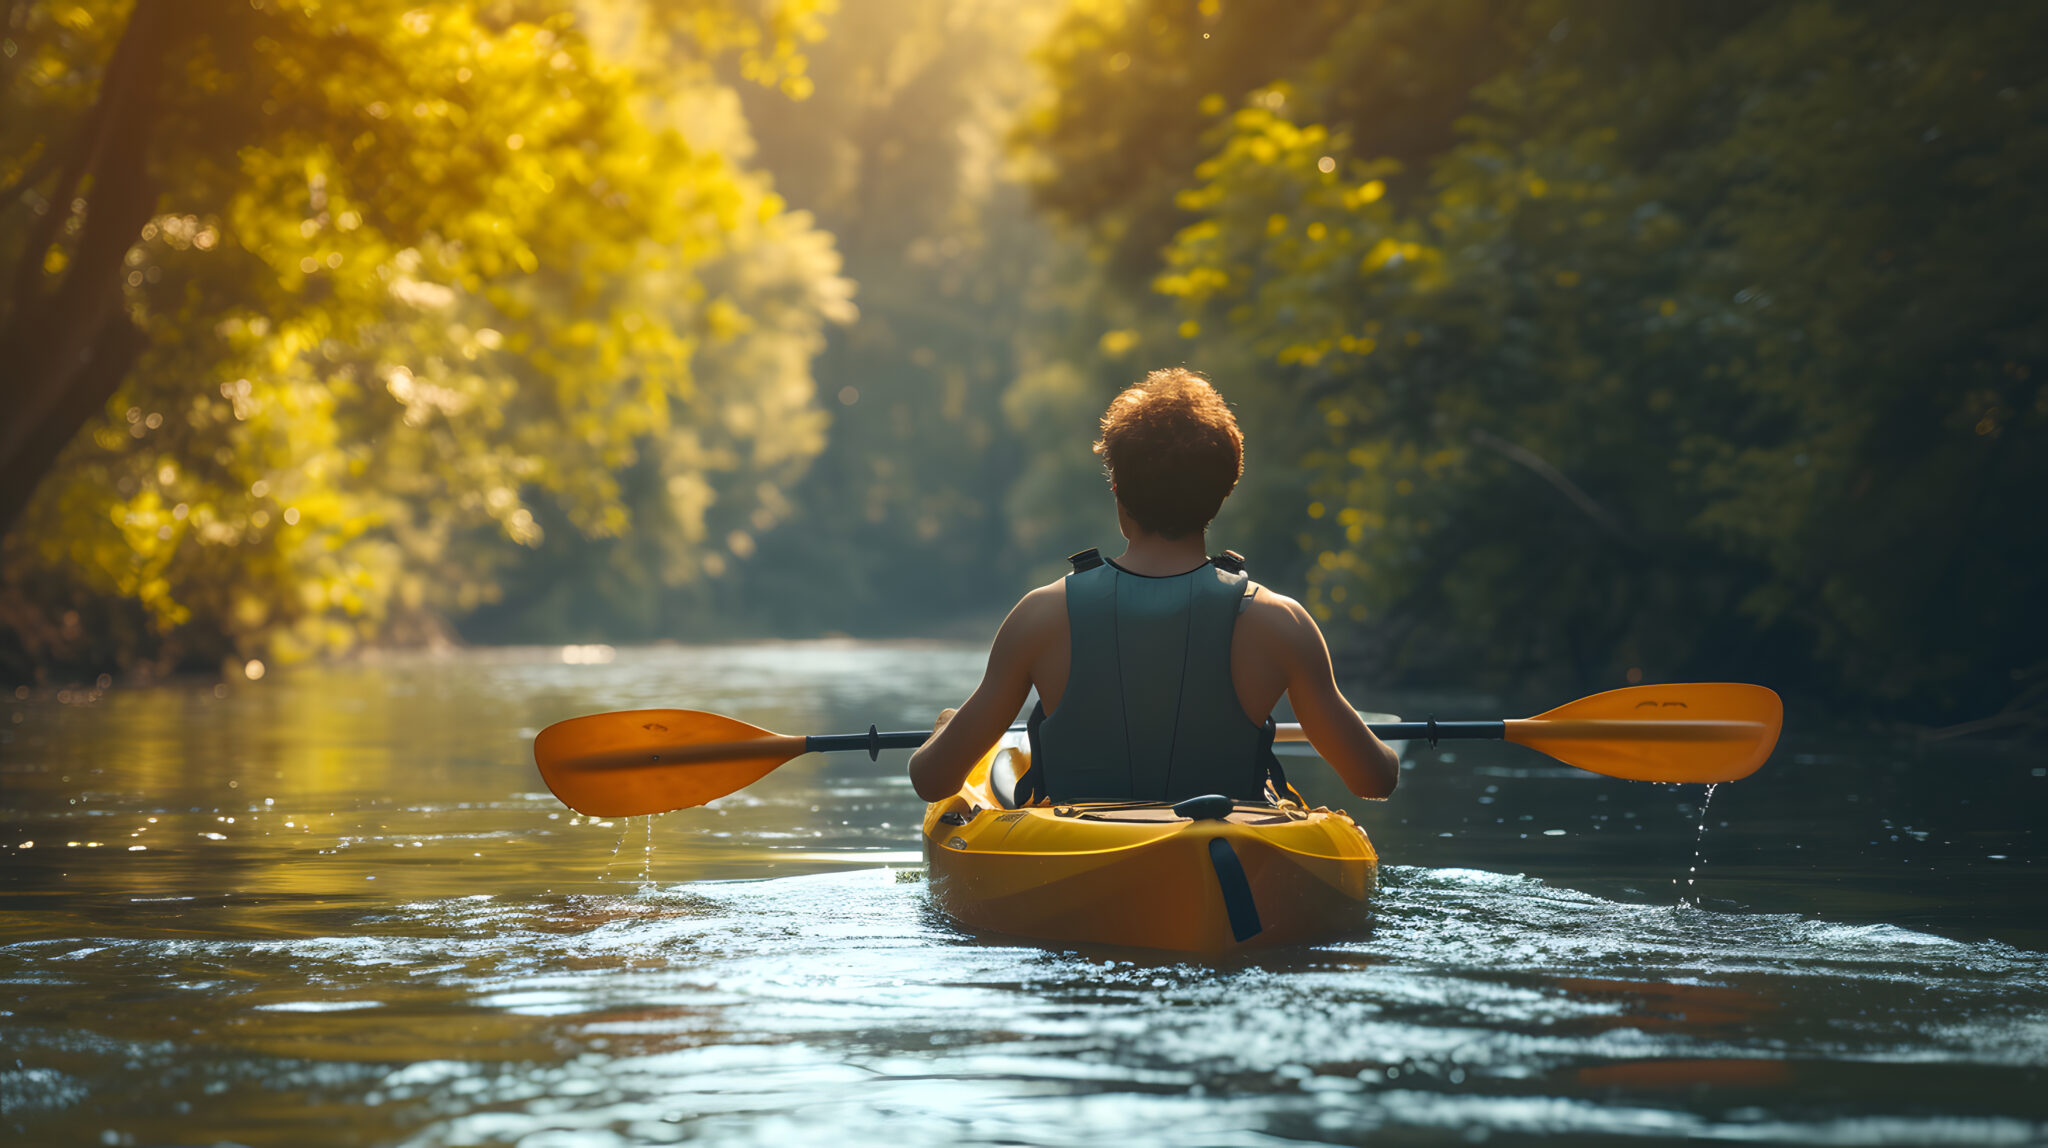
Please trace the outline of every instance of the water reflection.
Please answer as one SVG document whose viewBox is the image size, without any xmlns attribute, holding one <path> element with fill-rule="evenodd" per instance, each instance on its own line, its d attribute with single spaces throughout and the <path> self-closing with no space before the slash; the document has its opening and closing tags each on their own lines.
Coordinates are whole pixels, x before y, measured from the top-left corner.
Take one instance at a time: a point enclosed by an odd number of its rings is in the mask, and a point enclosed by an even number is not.
<svg viewBox="0 0 2048 1148">
<path fill-rule="evenodd" d="M 912 847 L 917 806 L 894 759 L 802 759 L 716 807 L 646 823 L 581 819 L 536 791 L 524 738 L 558 716 L 624 706 L 692 704 L 792 732 L 912 724 L 975 680 L 978 650 L 842 646 L 620 651 L 606 664 L 502 654 L 279 675 L 216 700 L 209 689 L 114 692 L 86 706 L 25 702 L 4 750 L 4 920 L 0 920 L 0 1126 L 24 1142 L 370 1144 L 769 1142 L 1246 1144 L 1554 1135 L 1777 1141 L 2027 1143 L 2048 1135 L 2048 1103 L 2029 1084 L 2048 1055 L 2048 959 L 2028 948 L 2036 923 L 2026 768 L 1949 781 L 1939 802 L 1904 769 L 1775 769 L 1716 795 L 1694 905 L 1676 903 L 1701 816 L 1700 794 L 1558 771 L 1516 752 L 1420 755 L 1395 802 L 1362 810 L 1390 865 L 1373 934 L 1354 943 L 1211 964 L 1125 951 L 1054 951 L 961 932 L 928 906 Z M 2004 885 L 1981 883 L 1991 852 L 2011 867 Z"/>
</svg>

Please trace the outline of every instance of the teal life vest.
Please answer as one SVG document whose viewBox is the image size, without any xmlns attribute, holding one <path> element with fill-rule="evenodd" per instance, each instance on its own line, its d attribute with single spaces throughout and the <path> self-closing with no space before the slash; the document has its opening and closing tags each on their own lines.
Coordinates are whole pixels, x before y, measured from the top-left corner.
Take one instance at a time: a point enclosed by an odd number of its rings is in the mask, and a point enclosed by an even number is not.
<svg viewBox="0 0 2048 1148">
<path fill-rule="evenodd" d="M 1262 801 L 1269 776 L 1286 786 L 1271 752 L 1273 724 L 1270 718 L 1261 726 L 1246 717 L 1230 672 L 1234 627 L 1251 585 L 1240 557 L 1229 551 L 1187 574 L 1154 578 L 1125 571 L 1091 549 L 1071 557 L 1075 569 L 1063 582 L 1072 648 L 1068 681 L 1057 711 L 1048 717 L 1041 702 L 1030 716 L 1032 767 L 1019 784 L 1018 800 L 1028 802 L 1044 795 L 1055 802 L 1122 801 L 1170 802 L 1213 793 L 1250 801 Z"/>
</svg>

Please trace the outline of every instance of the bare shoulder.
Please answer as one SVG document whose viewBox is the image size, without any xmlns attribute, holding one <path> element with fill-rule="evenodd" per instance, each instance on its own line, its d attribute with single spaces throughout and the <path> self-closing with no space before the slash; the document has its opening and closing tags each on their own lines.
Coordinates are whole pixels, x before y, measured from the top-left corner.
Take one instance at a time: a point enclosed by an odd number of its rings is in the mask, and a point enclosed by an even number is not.
<svg viewBox="0 0 2048 1148">
<path fill-rule="evenodd" d="M 1313 622 L 1307 610 L 1299 602 L 1264 585 L 1254 582 L 1249 591 L 1250 601 L 1242 611 L 1243 617 L 1261 626 L 1282 629 L 1295 629 L 1305 622 L 1312 626 Z"/>
<path fill-rule="evenodd" d="M 1033 589 L 1020 600 L 1003 623 L 1000 635 L 1001 639 L 1025 647 L 1034 647 L 1053 636 L 1064 633 L 1067 619 L 1064 584 L 1062 580 Z"/>
<path fill-rule="evenodd" d="M 1261 643 L 1284 649 L 1298 649 L 1306 643 L 1320 644 L 1320 632 L 1309 612 L 1297 601 L 1262 584 L 1253 583 L 1249 601 L 1240 614 L 1240 631 L 1255 637 Z"/>
<path fill-rule="evenodd" d="M 1028 591 L 1013 610 L 1012 616 L 1029 622 L 1041 622 L 1053 619 L 1064 620 L 1066 613 L 1065 589 L 1064 578 Z"/>
</svg>

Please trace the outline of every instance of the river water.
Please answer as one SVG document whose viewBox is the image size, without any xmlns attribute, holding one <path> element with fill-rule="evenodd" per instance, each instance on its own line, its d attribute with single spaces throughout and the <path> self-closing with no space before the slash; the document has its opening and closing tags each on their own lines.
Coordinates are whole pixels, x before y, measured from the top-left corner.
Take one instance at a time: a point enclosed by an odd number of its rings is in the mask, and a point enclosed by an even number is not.
<svg viewBox="0 0 2048 1148">
<path fill-rule="evenodd" d="M 921 807 L 902 776 L 902 755 L 803 757 L 713 807 L 627 822 L 577 818 L 543 790 L 529 758 L 536 728 L 579 713 L 649 705 L 715 709 L 787 733 L 916 727 L 973 685 L 981 652 L 959 647 L 840 643 L 620 650 L 476 651 L 303 670 L 216 690 L 210 682 L 31 694 L 0 705 L 0 1136 L 10 1143 L 140 1145 L 1081 1144 L 1660 1142 L 2021 1144 L 2048 1141 L 2047 760 L 2039 753 L 1897 743 L 1795 726 L 1763 772 L 1714 793 L 1596 778 L 1507 745 L 1415 746 L 1393 801 L 1353 804 L 1385 859 L 1374 931 L 1361 941 L 1222 962 L 1051 948 L 959 931 L 927 904 L 916 848 Z M 1516 716 L 1486 697 L 1353 696 L 1363 706 L 1445 718 Z M 1290 759 L 1292 775 L 1314 800 L 1344 796 L 1313 759 Z"/>
</svg>

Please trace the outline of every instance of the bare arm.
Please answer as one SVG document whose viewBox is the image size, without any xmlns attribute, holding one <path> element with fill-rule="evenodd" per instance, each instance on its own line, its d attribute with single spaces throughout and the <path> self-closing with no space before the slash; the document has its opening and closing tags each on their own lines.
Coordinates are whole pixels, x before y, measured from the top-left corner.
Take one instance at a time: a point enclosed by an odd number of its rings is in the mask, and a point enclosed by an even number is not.
<svg viewBox="0 0 2048 1148">
<path fill-rule="evenodd" d="M 996 636 L 982 682 L 959 709 L 943 711 L 935 725 L 933 738 L 912 754 L 908 769 L 915 790 L 924 801 L 937 801 L 956 793 L 977 761 L 995 744 L 1016 717 L 1032 687 L 1031 668 L 1045 637 L 1045 588 L 1028 595 L 1009 614 Z M 1056 583 L 1051 589 L 1064 590 Z"/>
<path fill-rule="evenodd" d="M 1323 635 L 1308 612 L 1292 599 L 1274 596 L 1286 612 L 1281 645 L 1288 679 L 1287 692 L 1303 731 L 1319 755 L 1329 762 L 1352 793 L 1363 798 L 1385 798 L 1393 793 L 1399 778 L 1399 756 L 1374 734 L 1337 687 L 1330 657 Z"/>
</svg>

